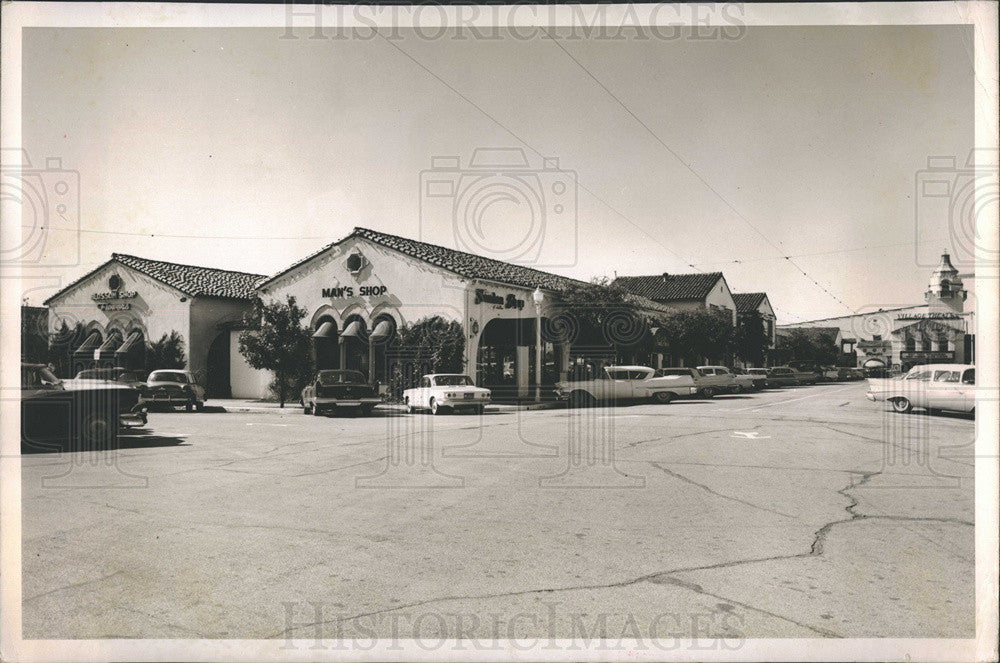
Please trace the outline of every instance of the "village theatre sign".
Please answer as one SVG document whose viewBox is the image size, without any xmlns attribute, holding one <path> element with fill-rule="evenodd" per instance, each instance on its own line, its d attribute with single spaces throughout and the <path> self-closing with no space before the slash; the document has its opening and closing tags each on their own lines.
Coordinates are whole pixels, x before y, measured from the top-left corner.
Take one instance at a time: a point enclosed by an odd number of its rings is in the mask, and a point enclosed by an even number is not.
<svg viewBox="0 0 1000 663">
<path fill-rule="evenodd" d="M 131 303 L 128 301 L 137 297 L 137 292 L 121 290 L 123 283 L 121 278 L 117 275 L 112 275 L 108 281 L 109 291 L 93 293 L 92 298 L 97 304 L 98 309 L 104 311 L 122 311 L 131 309 Z"/>
</svg>

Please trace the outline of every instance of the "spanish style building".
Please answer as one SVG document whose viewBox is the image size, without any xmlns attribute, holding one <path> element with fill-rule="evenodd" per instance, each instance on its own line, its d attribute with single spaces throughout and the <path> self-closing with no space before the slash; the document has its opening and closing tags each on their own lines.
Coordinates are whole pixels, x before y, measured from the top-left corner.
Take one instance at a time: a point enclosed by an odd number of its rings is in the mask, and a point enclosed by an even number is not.
<svg viewBox="0 0 1000 663">
<path fill-rule="evenodd" d="M 949 254 L 945 251 L 929 280 L 924 303 L 911 306 L 859 312 L 853 315 L 782 325 L 782 329 L 826 327 L 839 329 L 842 355 L 856 352 L 858 367 L 905 372 L 915 365 L 929 363 L 974 363 L 974 312 L 965 311 L 967 292 L 960 274 L 951 262 Z"/>
<path fill-rule="evenodd" d="M 621 287 L 629 292 L 649 299 L 671 310 L 691 310 L 699 308 L 730 311 L 734 326 L 737 321 L 737 307 L 732 293 L 721 271 L 708 273 L 680 274 L 665 273 L 647 276 L 622 276 L 614 279 L 613 284 Z"/>
</svg>

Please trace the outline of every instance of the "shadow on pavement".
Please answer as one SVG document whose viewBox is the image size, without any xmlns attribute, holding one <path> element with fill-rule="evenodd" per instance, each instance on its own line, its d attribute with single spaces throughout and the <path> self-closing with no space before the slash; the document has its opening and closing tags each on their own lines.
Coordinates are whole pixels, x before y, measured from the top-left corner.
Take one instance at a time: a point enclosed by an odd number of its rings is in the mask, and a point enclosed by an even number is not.
<svg viewBox="0 0 1000 663">
<path fill-rule="evenodd" d="M 21 455 L 100 451 L 111 451 L 125 449 L 182 446 L 192 446 L 182 438 L 170 436 L 158 435 L 153 431 L 145 429 L 135 429 L 133 430 L 123 430 L 119 435 L 116 443 L 108 445 L 85 445 L 77 440 L 29 441 L 22 441 L 21 448 Z"/>
</svg>

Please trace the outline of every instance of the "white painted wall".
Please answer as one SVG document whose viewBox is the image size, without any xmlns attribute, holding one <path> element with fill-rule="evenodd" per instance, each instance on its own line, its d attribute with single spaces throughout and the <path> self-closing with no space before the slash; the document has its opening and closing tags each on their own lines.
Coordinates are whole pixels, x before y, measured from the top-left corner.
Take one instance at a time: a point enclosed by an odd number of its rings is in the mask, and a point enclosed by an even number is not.
<svg viewBox="0 0 1000 663">
<path fill-rule="evenodd" d="M 269 396 L 268 386 L 273 378 L 273 373 L 269 371 L 253 369 L 247 363 L 245 359 L 239 351 L 239 340 L 240 330 L 231 330 L 230 335 L 230 379 L 233 398 L 248 399 L 261 399 Z M 292 400 L 297 400 L 297 396 Z"/>
</svg>

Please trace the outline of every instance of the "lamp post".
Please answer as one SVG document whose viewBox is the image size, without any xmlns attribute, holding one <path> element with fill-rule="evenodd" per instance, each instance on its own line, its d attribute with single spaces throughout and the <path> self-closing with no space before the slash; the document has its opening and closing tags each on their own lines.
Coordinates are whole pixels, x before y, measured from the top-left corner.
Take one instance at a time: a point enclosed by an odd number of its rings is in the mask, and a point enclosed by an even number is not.
<svg viewBox="0 0 1000 663">
<path fill-rule="evenodd" d="M 540 402 L 540 390 L 542 370 L 541 320 L 541 307 L 544 301 L 544 294 L 537 286 L 532 296 L 535 306 L 536 313 L 535 364 L 535 402 Z"/>
</svg>

